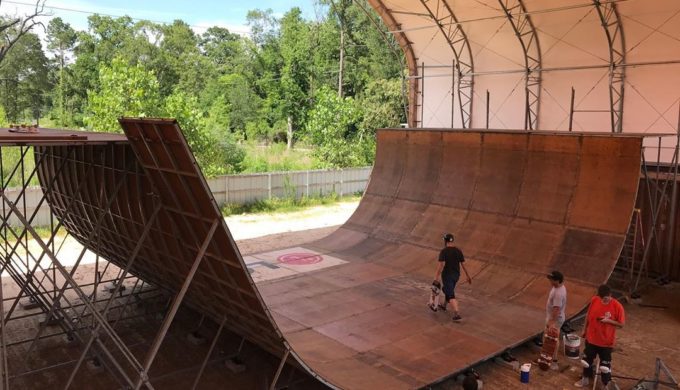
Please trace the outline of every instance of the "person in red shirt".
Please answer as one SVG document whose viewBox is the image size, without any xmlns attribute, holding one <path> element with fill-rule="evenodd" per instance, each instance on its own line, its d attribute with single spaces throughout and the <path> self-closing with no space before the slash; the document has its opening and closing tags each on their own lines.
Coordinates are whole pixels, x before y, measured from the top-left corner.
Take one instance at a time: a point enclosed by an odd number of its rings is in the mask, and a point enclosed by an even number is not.
<svg viewBox="0 0 680 390">
<path fill-rule="evenodd" d="M 618 301 L 611 296 L 611 289 L 606 285 L 600 285 L 596 296 L 592 296 L 586 317 L 583 335 L 585 342 L 584 359 L 589 366 L 583 369 L 582 379 L 575 383 L 575 387 L 586 387 L 594 376 L 594 371 L 593 364 L 596 356 L 599 356 L 600 361 L 599 365 L 610 368 L 611 370 L 611 357 L 612 351 L 615 341 L 616 330 L 622 328 L 625 322 L 625 315 L 623 307 Z M 606 388 L 611 379 L 611 372 L 601 374 L 602 382 Z"/>
</svg>

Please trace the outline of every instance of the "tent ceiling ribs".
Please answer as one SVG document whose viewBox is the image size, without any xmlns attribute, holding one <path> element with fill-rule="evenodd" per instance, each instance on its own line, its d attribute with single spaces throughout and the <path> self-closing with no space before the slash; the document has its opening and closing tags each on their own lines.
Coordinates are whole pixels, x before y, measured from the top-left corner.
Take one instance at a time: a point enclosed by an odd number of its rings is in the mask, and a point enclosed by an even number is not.
<svg viewBox="0 0 680 390">
<path fill-rule="evenodd" d="M 474 80 L 474 66 L 471 48 L 466 34 L 450 6 L 443 0 L 420 0 L 421 4 L 426 8 L 431 17 L 435 22 L 451 48 L 455 58 L 454 66 L 458 99 L 458 104 L 460 109 L 462 128 L 470 128 L 472 124 L 471 121 L 473 88 Z"/>
<path fill-rule="evenodd" d="M 522 0 L 498 0 L 506 15 L 521 45 L 523 51 L 525 63 L 525 111 L 524 130 L 534 130 L 538 128 L 540 101 L 542 60 L 540 47 L 537 32 Z"/>
<path fill-rule="evenodd" d="M 608 43 L 610 64 L 609 65 L 609 85 L 610 105 L 611 131 L 618 133 L 622 132 L 622 126 L 624 95 L 625 73 L 625 54 L 625 40 L 620 16 L 615 3 L 611 2 L 604 2 L 600 0 L 593 0 L 594 5 L 604 29 Z"/>
</svg>

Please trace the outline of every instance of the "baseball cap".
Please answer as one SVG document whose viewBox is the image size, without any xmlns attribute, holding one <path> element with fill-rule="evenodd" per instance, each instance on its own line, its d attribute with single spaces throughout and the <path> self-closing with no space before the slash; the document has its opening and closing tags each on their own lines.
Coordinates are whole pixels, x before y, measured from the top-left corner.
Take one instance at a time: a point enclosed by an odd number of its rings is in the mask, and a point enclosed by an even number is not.
<svg viewBox="0 0 680 390">
<path fill-rule="evenodd" d="M 560 283 L 562 283 L 564 279 L 564 277 L 562 273 L 559 271 L 555 270 L 549 274 L 548 273 L 547 278 L 551 280 L 557 281 Z"/>
</svg>

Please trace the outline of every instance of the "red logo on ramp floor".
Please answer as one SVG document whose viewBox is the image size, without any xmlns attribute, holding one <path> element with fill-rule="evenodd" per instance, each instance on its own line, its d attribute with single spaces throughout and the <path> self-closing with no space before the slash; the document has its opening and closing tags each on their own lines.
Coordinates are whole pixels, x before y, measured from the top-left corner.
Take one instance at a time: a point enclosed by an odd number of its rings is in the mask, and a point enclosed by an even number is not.
<svg viewBox="0 0 680 390">
<path fill-rule="evenodd" d="M 278 262 L 286 264 L 295 265 L 306 265 L 315 264 L 323 261 L 323 256 L 317 254 L 309 253 L 289 253 L 279 256 L 277 259 Z"/>
</svg>

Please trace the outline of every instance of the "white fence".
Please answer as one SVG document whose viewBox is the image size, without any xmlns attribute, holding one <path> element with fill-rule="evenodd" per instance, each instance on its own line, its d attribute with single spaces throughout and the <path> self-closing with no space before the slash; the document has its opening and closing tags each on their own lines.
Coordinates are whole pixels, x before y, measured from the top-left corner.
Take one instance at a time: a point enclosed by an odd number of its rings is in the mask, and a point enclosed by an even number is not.
<svg viewBox="0 0 680 390">
<path fill-rule="evenodd" d="M 37 226 L 46 226 L 50 224 L 50 219 L 49 206 L 46 200 L 40 204 L 43 195 L 42 189 L 37 186 L 31 186 L 26 189 L 23 197 L 20 196 L 21 188 L 11 188 L 4 191 L 4 193 L 24 214 L 24 197 L 25 199 L 25 218 L 28 219 L 32 216 L 39 204 L 40 208 L 33 219 L 30 225 Z M 16 215 L 12 213 L 9 207 L 5 205 L 3 212 L 9 215 L 9 225 L 17 227 L 23 226 Z"/>
<path fill-rule="evenodd" d="M 242 175 L 229 175 L 217 177 L 207 181 L 218 204 L 230 203 L 235 204 L 245 204 L 264 199 L 308 196 L 316 196 L 334 193 L 341 195 L 345 195 L 364 191 L 371 173 L 371 167 L 334 170 L 321 170 L 278 172 Z"/>
<path fill-rule="evenodd" d="M 208 180 L 208 184 L 219 206 L 225 203 L 238 204 L 244 204 L 274 197 L 282 198 L 287 197 L 315 196 L 333 193 L 344 195 L 365 191 L 371 172 L 371 167 L 334 170 L 321 170 L 278 172 L 242 175 L 229 175 L 221 176 Z M 26 218 L 30 217 L 36 208 L 42 196 L 42 191 L 40 187 L 28 187 L 25 194 L 26 204 Z M 49 206 L 45 200 L 41 206 L 32 223 L 33 226 L 49 225 L 50 221 Z M 13 202 L 19 195 L 21 189 L 9 189 L 4 192 Z M 8 223 L 13 226 L 21 226 L 18 218 L 12 214 Z M 23 200 L 20 198 L 16 206 L 23 210 Z"/>
</svg>

